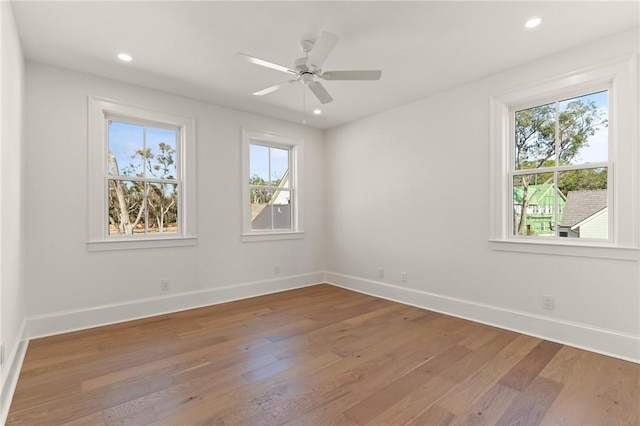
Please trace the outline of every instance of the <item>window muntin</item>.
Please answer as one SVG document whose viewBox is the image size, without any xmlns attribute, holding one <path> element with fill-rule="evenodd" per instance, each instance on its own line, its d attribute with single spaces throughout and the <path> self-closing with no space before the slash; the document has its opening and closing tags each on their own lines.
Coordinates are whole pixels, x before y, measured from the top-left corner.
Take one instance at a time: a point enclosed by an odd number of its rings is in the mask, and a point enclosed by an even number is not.
<svg viewBox="0 0 640 426">
<path fill-rule="evenodd" d="M 514 237 L 568 237 L 607 241 L 611 240 L 610 224 L 602 221 L 603 210 L 608 221 L 609 178 L 607 172 L 610 168 L 609 157 L 609 88 L 567 98 L 559 97 L 551 102 L 543 102 L 523 108 L 511 107 L 511 145 L 513 153 L 510 174 L 512 216 L 511 233 Z"/>
</svg>

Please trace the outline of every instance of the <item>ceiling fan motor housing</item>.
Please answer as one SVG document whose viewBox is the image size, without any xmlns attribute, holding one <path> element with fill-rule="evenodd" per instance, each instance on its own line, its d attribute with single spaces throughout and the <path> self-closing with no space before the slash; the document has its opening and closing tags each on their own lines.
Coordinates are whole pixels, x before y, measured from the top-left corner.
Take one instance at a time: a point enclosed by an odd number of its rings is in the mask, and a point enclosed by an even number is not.
<svg viewBox="0 0 640 426">
<path fill-rule="evenodd" d="M 314 81 L 314 74 L 310 72 L 306 71 L 301 73 L 301 78 L 304 84 L 308 85 Z"/>
</svg>

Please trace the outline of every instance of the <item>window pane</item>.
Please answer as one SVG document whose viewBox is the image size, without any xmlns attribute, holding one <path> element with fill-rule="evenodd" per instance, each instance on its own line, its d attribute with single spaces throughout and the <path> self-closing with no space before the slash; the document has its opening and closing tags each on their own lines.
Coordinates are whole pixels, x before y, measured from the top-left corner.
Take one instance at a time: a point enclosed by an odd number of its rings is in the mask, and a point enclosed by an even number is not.
<svg viewBox="0 0 640 426">
<path fill-rule="evenodd" d="M 146 127 L 146 146 L 148 150 L 146 177 L 158 179 L 177 179 L 176 165 L 177 161 L 176 155 L 177 141 L 178 131 L 165 129 Z"/>
<path fill-rule="evenodd" d="M 156 183 L 148 183 L 149 187 L 147 203 L 148 207 L 148 227 L 147 232 L 152 233 L 178 233 L 178 193 L 176 184 Z"/>
<path fill-rule="evenodd" d="M 144 151 L 144 128 L 143 126 L 113 121 L 109 121 L 108 130 L 108 145 L 109 149 L 108 172 L 110 175 L 131 176 L 142 176 L 143 170 L 142 156 L 138 155 Z"/>
<path fill-rule="evenodd" d="M 291 192 L 286 190 L 278 190 L 273 194 L 272 203 L 273 229 L 283 230 L 292 228 L 291 217 Z"/>
<path fill-rule="evenodd" d="M 250 192 L 251 202 L 251 230 L 268 230 L 272 229 L 272 210 L 271 201 L 273 197 L 273 192 L 267 189 L 255 188 L 251 188 Z"/>
<path fill-rule="evenodd" d="M 555 205 L 564 205 L 564 200 L 554 186 L 553 173 L 541 173 L 537 174 L 514 176 L 513 181 L 513 235 L 520 235 L 555 236 Z"/>
<path fill-rule="evenodd" d="M 560 220 L 559 233 L 560 237 L 572 238 L 609 239 L 607 192 L 607 168 L 597 168 L 595 169 L 584 169 L 559 173 L 558 184 L 560 190 L 566 198 L 566 204 Z"/>
<path fill-rule="evenodd" d="M 145 184 L 141 182 L 114 180 L 110 179 L 108 183 L 109 190 L 108 203 L 108 212 L 109 216 L 108 231 L 108 235 L 128 235 L 144 233 L 144 222 L 145 216 L 144 211 L 145 203 L 144 190 Z"/>
<path fill-rule="evenodd" d="M 514 166 L 515 170 L 529 169 L 555 165 L 555 104 L 551 103 L 515 112 L 515 127 Z"/>
<path fill-rule="evenodd" d="M 251 230 L 285 230 L 292 229 L 291 210 L 291 191 L 287 190 L 278 190 L 274 191 L 253 187 L 250 192 L 251 194 Z"/>
<path fill-rule="evenodd" d="M 603 91 L 559 102 L 560 165 L 573 164 L 583 164 L 593 162 L 602 162 L 608 160 L 608 91 Z"/>
<path fill-rule="evenodd" d="M 289 187 L 288 177 L 289 161 L 289 149 L 272 148 L 270 149 L 271 155 L 271 182 L 272 186 Z"/>
<path fill-rule="evenodd" d="M 269 185 L 270 180 L 269 177 L 269 148 L 261 145 L 250 145 L 249 172 L 250 185 Z"/>
</svg>

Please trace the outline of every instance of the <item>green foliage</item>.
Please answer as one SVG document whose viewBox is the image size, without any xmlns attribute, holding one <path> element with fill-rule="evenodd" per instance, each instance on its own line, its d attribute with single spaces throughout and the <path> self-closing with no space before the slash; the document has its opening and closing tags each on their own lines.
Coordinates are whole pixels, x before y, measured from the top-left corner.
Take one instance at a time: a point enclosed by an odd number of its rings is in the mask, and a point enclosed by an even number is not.
<svg viewBox="0 0 640 426">
<path fill-rule="evenodd" d="M 516 122 L 515 129 L 515 165 L 517 170 L 521 169 L 538 168 L 553 165 L 556 152 L 556 117 L 555 104 L 549 104 L 518 111 L 515 115 Z M 564 110 L 560 112 L 557 120 L 559 141 L 558 160 L 559 165 L 569 165 L 582 148 L 588 146 L 588 138 L 593 135 L 602 126 L 606 126 L 607 122 L 593 101 L 586 103 L 578 99 L 569 102 Z"/>
<path fill-rule="evenodd" d="M 273 190 L 267 188 L 268 186 L 275 187 L 279 187 L 284 177 L 276 177 L 275 175 L 271 182 L 267 182 L 261 177 L 257 174 L 255 174 L 250 177 L 249 182 L 250 186 L 264 186 L 264 188 L 251 188 L 251 203 L 260 204 L 266 204 L 270 202 L 273 196 Z"/>
<path fill-rule="evenodd" d="M 164 179 L 175 179 L 175 176 L 170 175 L 170 166 L 174 165 L 174 160 L 175 150 L 170 145 L 160 142 L 159 147 L 160 152 L 156 158 L 157 164 L 153 166 L 153 172 L 150 172 L 156 177 L 158 177 L 155 172 L 161 171 L 160 177 Z"/>
<path fill-rule="evenodd" d="M 527 168 L 539 168 L 548 160 L 552 157 L 555 150 L 554 144 L 555 126 L 555 109 L 551 104 L 539 106 L 516 112 L 515 141 L 515 165 L 517 170 Z"/>
<path fill-rule="evenodd" d="M 562 193 L 566 196 L 569 191 L 578 191 L 604 189 L 607 188 L 607 168 L 600 168 L 598 169 L 585 169 L 562 172 L 558 181 L 558 187 Z"/>
</svg>

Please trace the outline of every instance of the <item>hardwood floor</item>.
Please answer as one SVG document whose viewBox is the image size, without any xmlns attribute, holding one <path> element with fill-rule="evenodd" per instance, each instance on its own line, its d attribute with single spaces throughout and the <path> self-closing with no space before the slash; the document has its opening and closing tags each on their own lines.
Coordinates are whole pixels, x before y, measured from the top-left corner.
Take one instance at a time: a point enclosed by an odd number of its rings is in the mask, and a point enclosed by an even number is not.
<svg viewBox="0 0 640 426">
<path fill-rule="evenodd" d="M 191 425 L 201 424 L 384 425 L 568 424 L 575 425 L 639 425 L 640 365 L 341 289 L 326 284 L 312 287 L 31 341 L 8 418 L 8 425 L 27 424 L 114 425 L 118 424 Z"/>
</svg>

